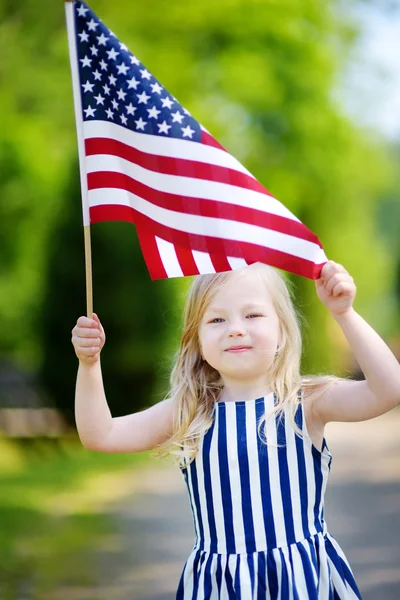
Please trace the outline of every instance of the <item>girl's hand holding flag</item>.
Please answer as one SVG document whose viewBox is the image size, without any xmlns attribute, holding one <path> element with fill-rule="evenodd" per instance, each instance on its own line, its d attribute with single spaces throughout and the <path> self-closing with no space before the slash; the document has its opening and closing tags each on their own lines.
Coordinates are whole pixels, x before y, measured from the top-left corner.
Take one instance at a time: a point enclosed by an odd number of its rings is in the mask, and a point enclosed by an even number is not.
<svg viewBox="0 0 400 600">
<path fill-rule="evenodd" d="M 93 319 L 83 316 L 79 317 L 75 326 L 72 331 L 72 343 L 79 361 L 85 365 L 93 365 L 100 361 L 100 353 L 105 343 L 106 336 L 102 325 L 96 313 L 93 313 Z"/>
<path fill-rule="evenodd" d="M 352 277 L 343 266 L 333 261 L 329 260 L 322 268 L 320 278 L 315 281 L 317 294 L 322 303 L 326 306 L 333 316 L 339 316 L 351 309 L 353 304 L 356 293 L 356 286 Z"/>
</svg>

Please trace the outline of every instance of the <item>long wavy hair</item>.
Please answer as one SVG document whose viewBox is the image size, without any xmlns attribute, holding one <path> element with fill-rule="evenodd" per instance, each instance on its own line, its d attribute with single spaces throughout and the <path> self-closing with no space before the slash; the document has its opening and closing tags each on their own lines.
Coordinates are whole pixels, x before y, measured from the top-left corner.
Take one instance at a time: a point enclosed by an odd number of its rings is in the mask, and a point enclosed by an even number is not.
<svg viewBox="0 0 400 600">
<path fill-rule="evenodd" d="M 195 278 L 189 290 L 184 308 L 182 333 L 179 346 L 175 354 L 170 377 L 170 388 L 166 397 L 173 399 L 174 408 L 173 433 L 168 439 L 154 448 L 154 454 L 157 458 L 170 457 L 181 466 L 190 464 L 197 454 L 201 437 L 213 424 L 214 407 L 224 386 L 219 372 L 202 359 L 198 332 L 205 310 L 217 291 L 234 275 L 235 271 L 214 274 L 199 275 Z M 258 434 L 263 443 L 268 444 L 266 436 L 266 420 L 275 413 L 281 417 L 286 406 L 290 407 L 290 416 L 296 435 L 303 435 L 295 421 L 294 416 L 300 403 L 320 395 L 331 385 L 343 379 L 333 375 L 310 375 L 302 378 L 300 371 L 302 348 L 301 326 L 303 317 L 295 308 L 292 299 L 293 292 L 292 283 L 277 270 L 263 263 L 255 263 L 244 268 L 253 271 L 255 276 L 260 276 L 270 294 L 279 319 L 280 333 L 280 344 L 270 367 L 267 371 L 269 386 L 276 398 L 276 404 L 272 410 L 261 417 L 258 424 Z"/>
</svg>

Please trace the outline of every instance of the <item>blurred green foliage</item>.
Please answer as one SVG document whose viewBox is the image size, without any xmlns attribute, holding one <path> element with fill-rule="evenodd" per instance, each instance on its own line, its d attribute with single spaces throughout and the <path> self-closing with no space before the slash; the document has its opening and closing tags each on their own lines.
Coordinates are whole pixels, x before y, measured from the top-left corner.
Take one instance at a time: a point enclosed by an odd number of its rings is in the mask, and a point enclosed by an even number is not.
<svg viewBox="0 0 400 600">
<path fill-rule="evenodd" d="M 358 31 L 333 0 L 239 0 L 153 1 L 151 6 L 121 0 L 117 3 L 95 0 L 90 6 L 182 104 L 281 201 L 319 236 L 328 257 L 343 264 L 355 278 L 358 290 L 355 308 L 388 339 L 399 329 L 399 318 L 393 294 L 399 250 L 386 234 L 385 220 L 380 217 L 384 205 L 395 218 L 396 163 L 384 143 L 352 124 L 335 99 L 334 88 Z M 22 3 L 0 0 L 0 108 L 2 119 L 0 134 L 0 357 L 9 357 L 25 368 L 40 373 L 43 386 L 55 402 L 72 412 L 74 378 L 77 365 L 69 334 L 78 316 L 85 313 L 84 261 L 74 116 L 63 2 L 26 0 Z M 108 338 L 102 361 L 110 404 L 116 414 L 152 402 L 151 389 L 166 390 L 169 353 L 177 341 L 181 305 L 180 292 L 187 287 L 189 280 L 150 281 L 139 250 L 134 228 L 122 222 L 93 225 L 94 309 L 103 321 Z M 295 277 L 296 300 L 309 322 L 303 368 L 307 371 L 341 371 L 348 365 L 348 356 L 325 308 L 318 301 L 312 281 Z"/>
</svg>

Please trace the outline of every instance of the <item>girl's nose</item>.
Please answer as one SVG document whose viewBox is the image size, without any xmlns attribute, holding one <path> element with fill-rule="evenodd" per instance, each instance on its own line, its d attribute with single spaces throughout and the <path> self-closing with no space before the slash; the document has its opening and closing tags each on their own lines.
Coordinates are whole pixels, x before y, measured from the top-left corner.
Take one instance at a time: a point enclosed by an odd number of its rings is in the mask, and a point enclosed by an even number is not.
<svg viewBox="0 0 400 600">
<path fill-rule="evenodd" d="M 245 335 L 245 330 L 244 326 L 238 323 L 232 323 L 229 328 L 229 336 L 236 336 L 240 335 L 241 336 Z"/>
</svg>

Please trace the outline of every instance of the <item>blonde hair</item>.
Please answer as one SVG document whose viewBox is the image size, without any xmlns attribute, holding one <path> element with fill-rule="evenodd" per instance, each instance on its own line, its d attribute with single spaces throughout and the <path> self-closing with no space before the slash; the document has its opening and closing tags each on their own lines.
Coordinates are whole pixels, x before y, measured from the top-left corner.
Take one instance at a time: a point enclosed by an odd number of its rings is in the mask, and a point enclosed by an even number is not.
<svg viewBox="0 0 400 600">
<path fill-rule="evenodd" d="M 183 461 L 186 467 L 196 457 L 201 437 L 211 426 L 213 422 L 214 406 L 224 386 L 219 373 L 202 358 L 198 330 L 206 308 L 219 288 L 231 278 L 235 271 L 196 276 L 189 290 L 183 314 L 183 327 L 180 343 L 174 357 L 174 362 L 170 377 L 170 390 L 167 396 L 173 399 L 174 405 L 173 433 L 169 438 L 154 449 L 155 457 L 160 458 L 171 456 L 181 466 Z M 320 375 L 301 378 L 300 371 L 302 341 L 300 324 L 303 318 L 293 305 L 291 283 L 277 270 L 263 263 L 254 263 L 246 267 L 261 277 L 268 287 L 280 323 L 280 344 L 269 371 L 269 386 L 277 399 L 277 403 L 268 415 L 264 414 L 259 421 L 258 433 L 263 443 L 268 444 L 266 437 L 266 420 L 275 413 L 281 417 L 286 406 L 291 407 L 290 416 L 295 431 L 300 437 L 302 433 L 295 421 L 294 416 L 299 405 L 307 397 L 310 401 L 316 394 L 321 394 L 330 386 L 343 378 L 330 375 Z M 260 434 L 264 423 L 264 435 Z"/>
</svg>

